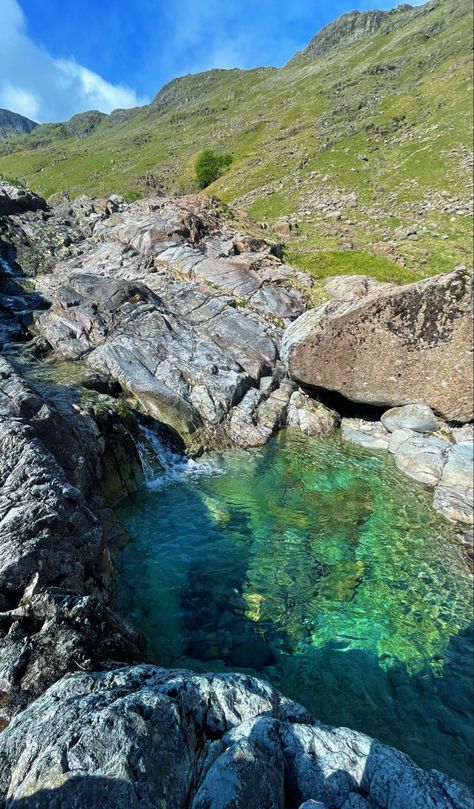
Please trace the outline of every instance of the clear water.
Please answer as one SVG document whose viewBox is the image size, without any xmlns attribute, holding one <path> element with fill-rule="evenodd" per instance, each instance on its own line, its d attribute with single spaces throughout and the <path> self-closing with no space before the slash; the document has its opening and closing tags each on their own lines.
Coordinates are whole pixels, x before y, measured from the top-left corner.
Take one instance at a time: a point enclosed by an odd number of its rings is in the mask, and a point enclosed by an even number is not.
<svg viewBox="0 0 474 809">
<path fill-rule="evenodd" d="M 336 438 L 324 442 L 285 434 L 260 450 L 227 453 L 190 466 L 166 453 L 151 490 L 124 502 L 119 511 L 132 539 L 120 558 L 118 608 L 134 618 L 148 640 L 150 656 L 161 665 L 186 667 L 200 671 L 246 670 L 270 681 L 284 693 L 304 704 L 323 722 L 357 728 L 405 751 L 422 766 L 437 768 L 462 781 L 468 782 L 473 729 L 472 682 L 471 583 L 463 552 L 452 529 L 431 510 L 431 494 L 399 474 L 387 454 L 371 454 L 340 443 Z"/>
</svg>

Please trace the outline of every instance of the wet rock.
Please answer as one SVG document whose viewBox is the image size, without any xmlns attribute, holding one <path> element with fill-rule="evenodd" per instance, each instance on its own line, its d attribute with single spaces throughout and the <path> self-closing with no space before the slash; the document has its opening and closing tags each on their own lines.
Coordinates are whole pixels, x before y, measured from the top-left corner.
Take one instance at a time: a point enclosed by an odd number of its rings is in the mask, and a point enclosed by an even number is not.
<svg viewBox="0 0 474 809">
<path fill-rule="evenodd" d="M 422 433 L 432 433 L 439 429 L 439 422 L 429 406 L 422 404 L 413 404 L 387 410 L 381 417 L 381 421 L 384 427 L 390 432 L 394 432 L 401 429 L 407 429 Z"/>
<path fill-rule="evenodd" d="M 473 401 L 471 344 L 472 332 L 472 305 L 471 276 L 465 272 L 454 272 L 393 289 L 375 293 L 354 301 L 329 301 L 318 308 L 305 313 L 286 329 L 282 344 L 282 355 L 290 376 L 299 384 L 336 391 L 351 400 L 376 405 L 402 405 L 424 402 L 445 419 L 465 422 L 472 419 Z"/>
<path fill-rule="evenodd" d="M 233 442 L 239 446 L 261 446 L 265 444 L 275 431 L 285 425 L 288 406 L 295 385 L 289 381 L 283 381 L 278 389 L 271 391 L 267 398 L 260 390 L 252 388 L 246 393 L 240 404 L 233 409 L 230 418 L 228 432 Z"/>
<path fill-rule="evenodd" d="M 0 720 L 8 721 L 12 715 L 23 709 L 63 675 L 70 672 L 116 666 L 118 661 L 139 661 L 142 657 L 138 635 L 129 632 L 114 614 L 96 598 L 91 596 L 82 596 L 57 588 L 36 592 L 40 578 L 37 573 L 18 607 L 0 614 Z"/>
<path fill-rule="evenodd" d="M 108 655 L 123 662 L 131 659 L 128 653 L 131 644 L 119 635 L 118 622 L 92 595 L 108 601 L 113 589 L 112 555 L 124 542 L 124 533 L 104 499 L 105 492 L 118 499 L 138 486 L 138 456 L 134 466 L 133 440 L 120 417 L 111 415 L 81 415 L 77 410 L 74 396 L 68 393 L 51 402 L 24 380 L 8 361 L 0 359 L 0 590 L 0 704 L 3 717 L 8 718 L 66 671 L 76 670 L 88 660 L 96 667 Z M 122 454 L 126 448 L 126 464 Z"/>
<path fill-rule="evenodd" d="M 467 809 L 471 802 L 467 790 L 436 771 L 426 772 L 415 766 L 406 756 L 355 731 L 315 724 L 304 709 L 278 694 L 270 685 L 245 675 L 202 675 L 141 665 L 104 673 L 79 673 L 59 681 L 14 720 L 0 736 L 0 800 L 17 804 L 33 800 L 36 809 L 63 807 L 154 809 L 162 804 L 178 809 L 233 809 L 244 805 L 251 809 L 281 809 L 285 804 L 296 806 L 312 801 L 330 807 L 362 808 L 365 802 L 370 809 Z"/>
</svg>

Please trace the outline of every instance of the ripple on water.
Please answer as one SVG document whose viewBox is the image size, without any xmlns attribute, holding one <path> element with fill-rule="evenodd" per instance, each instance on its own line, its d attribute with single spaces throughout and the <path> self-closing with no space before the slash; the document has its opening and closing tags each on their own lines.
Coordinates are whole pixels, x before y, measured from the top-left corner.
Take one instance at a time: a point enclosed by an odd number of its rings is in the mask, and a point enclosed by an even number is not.
<svg viewBox="0 0 474 809">
<path fill-rule="evenodd" d="M 201 474 L 184 466 L 159 477 L 158 491 L 139 494 L 122 505 L 119 512 L 133 539 L 120 558 L 118 608 L 132 615 L 148 639 L 151 656 L 162 664 L 217 671 L 241 669 L 267 678 L 287 695 L 306 705 L 322 721 L 353 726 L 405 751 L 423 766 L 438 768 L 466 782 L 472 741 L 472 650 L 470 577 L 455 532 L 430 508 L 431 494 L 399 474 L 387 453 L 376 455 L 340 443 L 337 439 L 321 441 L 286 434 L 260 450 L 231 452 L 205 459 Z"/>
</svg>

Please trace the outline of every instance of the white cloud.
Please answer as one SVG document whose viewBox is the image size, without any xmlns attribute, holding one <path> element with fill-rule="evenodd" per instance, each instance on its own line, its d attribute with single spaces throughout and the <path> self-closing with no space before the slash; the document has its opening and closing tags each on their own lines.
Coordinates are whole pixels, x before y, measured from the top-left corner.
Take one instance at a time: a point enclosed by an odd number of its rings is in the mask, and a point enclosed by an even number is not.
<svg viewBox="0 0 474 809">
<path fill-rule="evenodd" d="M 145 103 L 145 99 L 138 98 L 134 91 L 120 85 L 113 85 L 94 72 L 70 59 L 55 59 L 44 49 L 34 43 L 27 35 L 24 16 L 17 0 L 1 0 L 0 53 L 0 106 L 19 113 L 38 121 L 62 121 L 81 111 L 96 109 L 107 113 L 116 108 L 130 107 Z"/>
<path fill-rule="evenodd" d="M 11 85 L 9 82 L 3 81 L 0 93 L 0 106 L 16 112 L 29 118 L 34 119 L 38 116 L 40 111 L 39 106 L 39 99 L 33 94 L 22 88 Z"/>
</svg>

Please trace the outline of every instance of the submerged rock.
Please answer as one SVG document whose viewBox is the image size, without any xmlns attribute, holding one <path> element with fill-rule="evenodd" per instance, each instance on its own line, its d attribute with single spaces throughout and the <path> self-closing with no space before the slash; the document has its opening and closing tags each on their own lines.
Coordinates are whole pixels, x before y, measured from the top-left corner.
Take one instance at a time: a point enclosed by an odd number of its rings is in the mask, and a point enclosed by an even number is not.
<svg viewBox="0 0 474 809">
<path fill-rule="evenodd" d="M 282 341 L 282 353 L 289 375 L 299 384 L 336 391 L 352 401 L 378 405 L 399 405 L 425 403 L 445 419 L 465 422 L 471 420 L 473 412 L 472 345 L 472 276 L 464 270 L 434 277 L 408 285 L 377 292 L 355 300 L 329 301 L 316 309 L 308 311 L 287 327 Z"/>
<path fill-rule="evenodd" d="M 314 723 L 307 711 L 281 695 L 265 682 L 239 674 L 202 675 L 141 665 L 100 674 L 79 673 L 59 681 L 11 723 L 0 737 L 0 800 L 20 806 L 53 809 L 66 806 L 93 809 L 155 809 L 161 806 L 198 809 L 279 809 L 308 803 L 330 809 L 401 809 L 466 809 L 471 805 L 467 789 L 439 773 L 422 771 L 406 756 L 358 732 Z"/>
</svg>

